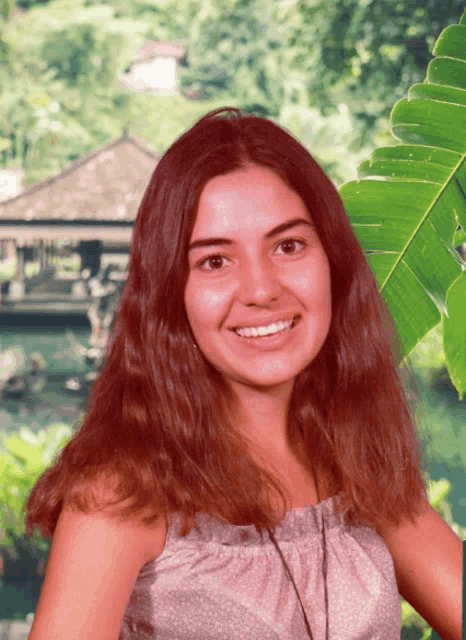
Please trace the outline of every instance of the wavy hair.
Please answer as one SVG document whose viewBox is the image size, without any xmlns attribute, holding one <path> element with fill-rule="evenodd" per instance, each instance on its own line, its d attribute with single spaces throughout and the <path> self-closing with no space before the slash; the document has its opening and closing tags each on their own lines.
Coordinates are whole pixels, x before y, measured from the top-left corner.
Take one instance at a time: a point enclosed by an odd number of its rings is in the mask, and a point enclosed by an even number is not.
<svg viewBox="0 0 466 640">
<path fill-rule="evenodd" d="M 140 205 L 133 233 L 128 278 L 121 296 L 102 371 L 93 386 L 85 419 L 53 464 L 40 476 L 25 505 L 27 531 L 39 526 L 42 536 L 52 537 L 60 512 L 65 503 L 83 512 L 112 505 L 120 518 L 137 518 L 147 524 L 173 511 L 184 515 L 181 536 L 191 531 L 196 512 L 204 512 L 234 524 L 254 524 L 258 530 L 276 526 L 286 514 L 288 494 L 279 481 L 254 461 L 248 444 L 231 422 L 231 392 L 219 372 L 196 349 L 184 305 L 184 292 L 188 276 L 187 252 L 201 192 L 209 180 L 252 164 L 271 169 L 305 201 L 331 266 L 332 319 L 327 339 L 315 359 L 297 376 L 291 397 L 288 430 L 304 451 L 305 463 L 325 490 L 341 493 L 339 508 L 348 523 L 374 526 L 398 525 L 403 519 L 414 519 L 426 497 L 416 426 L 397 368 L 399 347 L 388 312 L 335 187 L 306 149 L 284 129 L 269 120 L 229 107 L 210 112 L 172 144 L 157 164 Z M 110 487 L 113 500 L 104 500 L 96 486 Z M 272 507 L 272 493 L 279 496 L 283 508 L 278 514 Z"/>
</svg>

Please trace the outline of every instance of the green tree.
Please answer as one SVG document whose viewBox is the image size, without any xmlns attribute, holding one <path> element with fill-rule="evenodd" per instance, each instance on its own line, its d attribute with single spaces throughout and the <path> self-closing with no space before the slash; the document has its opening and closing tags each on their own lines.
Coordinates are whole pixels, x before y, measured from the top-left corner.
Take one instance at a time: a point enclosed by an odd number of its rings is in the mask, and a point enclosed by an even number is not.
<svg viewBox="0 0 466 640">
<path fill-rule="evenodd" d="M 125 94 L 118 87 L 118 74 L 131 56 L 132 49 L 141 41 L 146 25 L 130 21 L 114 20 L 114 9 L 104 6 L 86 7 L 81 3 L 70 0 L 57 0 L 49 5 L 34 7 L 13 21 L 3 24 L 1 35 L 5 48 L 4 63 L 0 69 L 0 139 L 0 148 L 3 164 L 10 166 L 21 166 L 27 171 L 27 181 L 39 180 L 60 170 L 65 163 L 98 146 L 121 133 L 121 117 L 126 108 Z"/>
<path fill-rule="evenodd" d="M 362 133 L 368 135 L 379 118 L 388 116 L 394 100 L 401 98 L 412 84 L 422 81 L 436 39 L 445 26 L 458 22 L 464 9 L 464 0 L 395 0 L 342 0 L 309 2 L 305 0 L 297 0 L 293 4 L 299 19 L 294 21 L 291 43 L 301 49 L 294 62 L 306 72 L 311 100 L 325 109 L 330 109 L 342 102 L 348 105 L 351 111 L 363 124 Z"/>
<path fill-rule="evenodd" d="M 224 3 L 222 7 L 201 13 L 191 29 L 188 48 L 189 52 L 189 66 L 183 71 L 182 82 L 183 87 L 201 90 L 209 97 L 225 96 L 237 98 L 243 107 L 265 115 L 278 115 L 284 98 L 284 89 L 286 74 L 286 64 L 285 47 L 287 43 L 277 13 L 271 4 L 265 0 L 238 0 L 234 2 Z"/>
</svg>

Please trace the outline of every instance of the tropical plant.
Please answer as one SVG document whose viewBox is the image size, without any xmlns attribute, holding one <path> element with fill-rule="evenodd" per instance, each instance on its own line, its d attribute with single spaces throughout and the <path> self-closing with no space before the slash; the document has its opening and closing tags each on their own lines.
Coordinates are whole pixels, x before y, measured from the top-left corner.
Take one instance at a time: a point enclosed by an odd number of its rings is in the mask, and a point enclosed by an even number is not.
<svg viewBox="0 0 466 640">
<path fill-rule="evenodd" d="M 458 25 L 449 25 L 440 35 L 434 47 L 434 58 L 429 64 L 425 81 L 410 88 L 407 99 L 399 100 L 391 113 L 392 133 L 399 143 L 394 146 L 377 148 L 369 159 L 358 167 L 359 179 L 342 185 L 340 192 L 353 227 L 372 267 L 380 289 L 389 308 L 400 340 L 401 357 L 405 358 L 425 335 L 442 320 L 443 339 L 447 368 L 460 397 L 466 392 L 466 265 L 456 248 L 466 240 L 466 10 Z"/>
</svg>

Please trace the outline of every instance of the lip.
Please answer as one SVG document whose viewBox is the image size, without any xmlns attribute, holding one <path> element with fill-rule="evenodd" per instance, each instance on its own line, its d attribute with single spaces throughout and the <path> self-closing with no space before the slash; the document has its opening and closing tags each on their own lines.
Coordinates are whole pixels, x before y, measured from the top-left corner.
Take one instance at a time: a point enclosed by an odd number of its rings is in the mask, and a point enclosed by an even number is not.
<svg viewBox="0 0 466 640">
<path fill-rule="evenodd" d="M 258 350 L 269 351 L 279 349 L 284 347 L 296 337 L 296 329 L 300 324 L 301 316 L 294 316 L 296 319 L 291 329 L 281 331 L 270 336 L 256 337 L 247 338 L 239 336 L 235 331 L 231 330 L 236 339 L 240 343 L 234 343 L 250 348 Z"/>
<path fill-rule="evenodd" d="M 288 314 L 284 315 L 283 312 L 280 316 L 276 315 L 265 319 L 256 318 L 249 323 L 245 323 L 231 327 L 228 329 L 233 332 L 237 329 L 253 328 L 262 327 L 266 327 L 272 324 L 280 322 L 286 322 L 290 320 L 296 320 L 299 318 L 299 314 Z"/>
</svg>

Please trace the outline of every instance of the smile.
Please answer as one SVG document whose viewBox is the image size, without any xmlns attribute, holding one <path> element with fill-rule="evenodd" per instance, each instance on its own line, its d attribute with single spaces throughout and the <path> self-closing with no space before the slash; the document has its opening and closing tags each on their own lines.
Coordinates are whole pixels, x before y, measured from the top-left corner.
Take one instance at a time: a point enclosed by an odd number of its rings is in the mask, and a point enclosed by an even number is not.
<svg viewBox="0 0 466 640">
<path fill-rule="evenodd" d="M 269 336 L 283 331 L 290 330 L 298 317 L 295 317 L 287 321 L 282 321 L 268 325 L 268 326 L 246 328 L 238 329 L 234 329 L 235 333 L 241 337 L 249 338 L 258 337 Z"/>
</svg>

